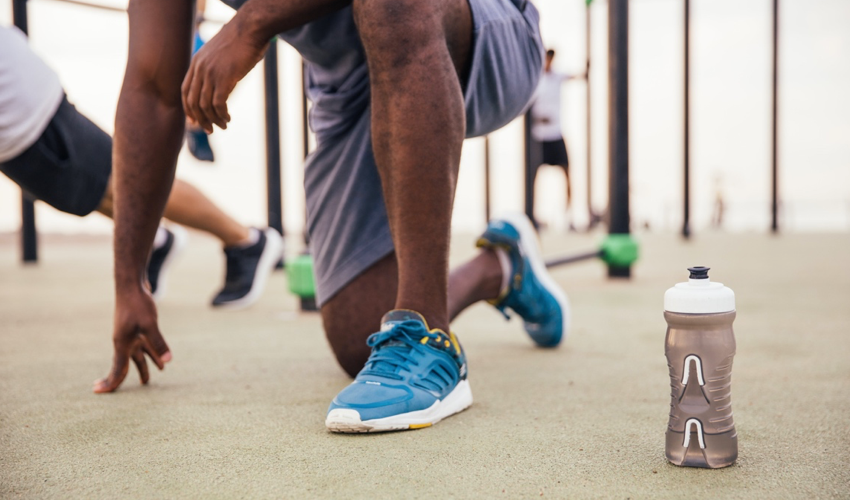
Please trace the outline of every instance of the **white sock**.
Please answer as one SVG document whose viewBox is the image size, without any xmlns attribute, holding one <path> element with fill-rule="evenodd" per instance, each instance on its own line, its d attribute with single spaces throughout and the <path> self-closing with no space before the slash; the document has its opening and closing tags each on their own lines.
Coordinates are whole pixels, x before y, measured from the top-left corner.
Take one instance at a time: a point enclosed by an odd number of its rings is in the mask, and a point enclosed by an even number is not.
<svg viewBox="0 0 850 500">
<path fill-rule="evenodd" d="M 153 249 L 157 249 L 161 247 L 166 243 L 167 239 L 167 231 L 161 224 L 157 230 L 153 244 Z"/>
<path fill-rule="evenodd" d="M 493 249 L 499 261 L 502 271 L 502 282 L 500 288 L 500 293 L 505 291 L 508 287 L 512 277 L 513 272 L 509 254 L 502 248 L 497 247 Z"/>
<path fill-rule="evenodd" d="M 259 241 L 260 237 L 260 232 L 257 228 L 251 227 L 249 230 L 249 234 L 248 238 L 234 246 L 240 248 L 246 248 L 250 247 L 254 245 Z"/>
</svg>

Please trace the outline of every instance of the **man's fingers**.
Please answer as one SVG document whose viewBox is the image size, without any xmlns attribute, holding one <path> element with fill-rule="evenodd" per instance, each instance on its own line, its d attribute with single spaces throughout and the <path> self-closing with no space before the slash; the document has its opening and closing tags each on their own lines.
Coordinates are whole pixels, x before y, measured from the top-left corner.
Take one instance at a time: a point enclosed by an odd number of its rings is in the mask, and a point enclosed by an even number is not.
<svg viewBox="0 0 850 500">
<path fill-rule="evenodd" d="M 193 59 L 181 86 L 181 95 L 184 111 L 186 115 L 191 121 L 196 122 L 196 118 L 193 114 L 189 106 L 188 100 L 189 92 L 190 91 L 193 78 L 195 64 Z"/>
<path fill-rule="evenodd" d="M 191 81 L 187 83 L 189 87 L 185 100 L 184 106 L 187 114 L 201 127 L 208 132 L 212 132 L 212 125 L 205 116 L 200 106 L 201 91 L 206 77 L 206 70 L 196 56 L 191 65 L 193 69 Z"/>
<path fill-rule="evenodd" d="M 206 78 L 202 87 L 200 98 L 200 106 L 207 120 L 223 129 L 226 128 L 226 124 L 217 114 L 213 104 L 213 87 L 215 84 L 213 78 Z"/>
<path fill-rule="evenodd" d="M 129 355 L 125 352 L 119 352 L 116 350 L 113 362 L 113 366 L 107 378 L 98 380 L 94 384 L 93 391 L 96 393 L 105 393 L 112 392 L 118 388 L 126 376 L 128 371 Z"/>
<path fill-rule="evenodd" d="M 219 125 L 224 129 L 226 129 L 226 125 L 230 120 L 230 116 L 227 107 L 227 100 L 228 96 L 221 87 L 216 87 L 212 99 L 212 104 L 216 115 L 220 121 L 224 123 L 224 126 Z"/>
<path fill-rule="evenodd" d="M 141 383 L 144 385 L 148 383 L 150 377 L 148 368 L 147 363 L 145 359 L 144 354 L 141 350 L 137 350 L 133 353 L 132 358 L 139 372 Z"/>
<path fill-rule="evenodd" d="M 141 347 L 142 351 L 150 357 L 155 363 L 159 370 L 164 370 L 164 362 L 159 354 L 155 350 L 151 345 L 150 340 L 144 335 L 140 335 L 141 341 Z"/>
<path fill-rule="evenodd" d="M 166 363 L 171 360 L 170 350 L 160 330 L 155 316 L 142 323 L 140 330 L 142 342 L 143 346 L 148 348 Z M 155 307 L 152 302 L 151 303 L 152 307 Z"/>
</svg>

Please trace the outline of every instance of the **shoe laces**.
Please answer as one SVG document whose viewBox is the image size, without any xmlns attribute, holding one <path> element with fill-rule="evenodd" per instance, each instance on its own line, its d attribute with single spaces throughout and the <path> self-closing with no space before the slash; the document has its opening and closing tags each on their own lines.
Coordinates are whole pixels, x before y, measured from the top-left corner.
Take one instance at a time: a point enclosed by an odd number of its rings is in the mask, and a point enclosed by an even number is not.
<svg viewBox="0 0 850 500">
<path fill-rule="evenodd" d="M 410 320 L 394 324 L 390 330 L 374 333 L 367 338 L 367 346 L 374 348 L 367 362 L 367 368 L 361 373 L 378 375 L 398 379 L 403 378 L 397 374 L 400 369 L 419 364 L 414 358 L 414 354 L 421 346 L 437 340 L 440 344 L 449 338 L 440 332 L 433 332 L 425 330 L 419 321 Z"/>
</svg>

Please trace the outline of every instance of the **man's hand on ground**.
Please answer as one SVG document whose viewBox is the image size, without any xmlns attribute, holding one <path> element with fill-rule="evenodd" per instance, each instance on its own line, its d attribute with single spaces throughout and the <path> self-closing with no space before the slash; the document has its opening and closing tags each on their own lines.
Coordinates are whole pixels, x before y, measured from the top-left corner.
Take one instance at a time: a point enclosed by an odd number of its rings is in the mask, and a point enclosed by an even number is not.
<svg viewBox="0 0 850 500">
<path fill-rule="evenodd" d="M 145 355 L 149 356 L 160 370 L 164 369 L 164 363 L 171 361 L 171 354 L 167 345 L 158 328 L 156 308 L 150 293 L 141 289 L 126 293 L 118 293 L 116 299 L 115 323 L 113 336 L 114 352 L 113 364 L 108 377 L 94 382 L 93 391 L 97 393 L 113 392 L 121 385 L 128 372 L 130 358 L 134 362 L 139 372 L 142 384 L 146 384 L 150 378 Z"/>
<path fill-rule="evenodd" d="M 208 133 L 213 133 L 213 123 L 225 130 L 230 119 L 226 101 L 238 82 L 262 59 L 268 46 L 268 40 L 256 42 L 239 27 L 238 21 L 234 19 L 223 27 L 220 32 L 202 47 L 193 57 L 182 86 L 183 105 L 188 118 L 199 125 Z"/>
</svg>

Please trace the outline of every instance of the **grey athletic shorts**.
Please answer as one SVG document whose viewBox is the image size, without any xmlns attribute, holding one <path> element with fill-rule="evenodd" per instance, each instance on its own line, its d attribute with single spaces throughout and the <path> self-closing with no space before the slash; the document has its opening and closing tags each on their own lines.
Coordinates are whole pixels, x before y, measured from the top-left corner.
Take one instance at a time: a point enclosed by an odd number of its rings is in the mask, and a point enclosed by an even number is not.
<svg viewBox="0 0 850 500">
<path fill-rule="evenodd" d="M 315 264 L 318 304 L 326 302 L 361 273 L 392 252 L 394 248 L 388 225 L 380 180 L 371 148 L 370 91 L 365 55 L 352 15 L 351 8 L 347 8 L 279 36 L 298 50 L 307 62 L 306 86 L 311 102 L 310 125 L 317 138 L 317 149 L 308 157 L 305 174 L 305 184 L 310 245 Z M 474 36 L 469 80 L 464 92 L 467 123 L 466 137 L 480 136 L 499 129 L 524 112 L 535 90 L 542 70 L 543 47 L 538 28 L 539 16 L 535 7 L 526 0 L 469 0 L 474 24 Z M 235 8 L 245 0 L 224 0 Z"/>
</svg>

